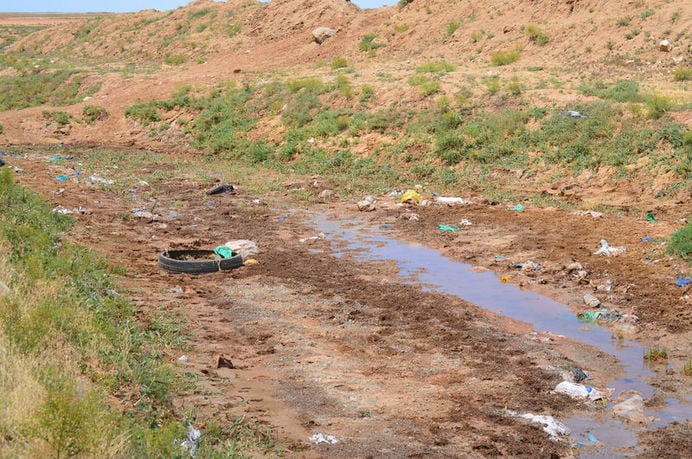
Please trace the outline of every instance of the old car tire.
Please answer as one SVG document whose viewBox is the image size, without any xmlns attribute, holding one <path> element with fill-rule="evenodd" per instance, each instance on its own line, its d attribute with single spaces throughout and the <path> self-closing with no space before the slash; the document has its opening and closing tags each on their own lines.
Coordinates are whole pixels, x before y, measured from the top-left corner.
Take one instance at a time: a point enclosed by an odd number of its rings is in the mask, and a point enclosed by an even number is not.
<svg viewBox="0 0 692 459">
<path fill-rule="evenodd" d="M 230 258 L 226 259 L 212 260 L 200 260 L 200 258 L 213 256 L 214 252 L 211 250 L 169 250 L 160 254 L 159 259 L 159 265 L 161 269 L 173 273 L 199 274 L 216 272 L 220 270 L 228 270 L 237 268 L 243 265 L 243 261 L 241 255 L 237 254 Z M 196 259 L 190 260 L 185 260 L 184 257 L 191 257 Z"/>
</svg>

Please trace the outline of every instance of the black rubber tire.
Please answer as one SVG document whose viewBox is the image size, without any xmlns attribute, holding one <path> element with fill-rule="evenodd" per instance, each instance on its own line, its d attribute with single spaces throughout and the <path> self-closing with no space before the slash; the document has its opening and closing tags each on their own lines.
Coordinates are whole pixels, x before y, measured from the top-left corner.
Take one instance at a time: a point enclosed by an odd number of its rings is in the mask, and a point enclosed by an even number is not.
<svg viewBox="0 0 692 459">
<path fill-rule="evenodd" d="M 220 270 L 228 270 L 237 268 L 243 266 L 243 261 L 241 255 L 237 254 L 228 259 L 211 260 L 181 260 L 180 258 L 187 256 L 191 256 L 197 258 L 210 257 L 215 253 L 211 250 L 169 250 L 160 254 L 159 259 L 159 267 L 164 270 L 172 273 L 199 274 L 216 272 Z"/>
</svg>

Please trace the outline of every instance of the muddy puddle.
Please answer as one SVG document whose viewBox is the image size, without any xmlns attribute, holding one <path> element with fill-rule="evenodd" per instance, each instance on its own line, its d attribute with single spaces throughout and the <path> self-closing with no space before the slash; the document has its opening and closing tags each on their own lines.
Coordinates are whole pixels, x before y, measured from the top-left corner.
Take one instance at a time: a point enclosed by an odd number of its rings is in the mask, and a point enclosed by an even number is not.
<svg viewBox="0 0 692 459">
<path fill-rule="evenodd" d="M 395 261 L 404 282 L 418 283 L 426 289 L 456 296 L 501 316 L 529 324 L 535 332 L 561 336 L 592 347 L 617 359 L 619 368 L 613 370 L 616 377 L 608 382 L 608 388 L 614 389 L 610 400 L 615 400 L 625 391 L 636 391 L 646 400 L 654 394 L 654 387 L 646 381 L 656 373 L 644 364 L 643 354 L 652 345 L 618 337 L 611 331 L 597 324 L 580 321 L 569 307 L 537 293 L 503 282 L 496 273 L 477 269 L 471 265 L 446 259 L 439 251 L 397 239 L 388 225 L 378 226 L 362 221 L 335 221 L 323 215 L 312 215 L 314 224 L 333 244 L 333 255 L 337 257 L 347 255 L 359 260 L 372 262 Z M 638 454 L 637 433 L 645 429 L 655 429 L 676 421 L 685 421 L 691 418 L 692 396 L 684 399 L 666 399 L 655 408 L 645 409 L 645 414 L 655 420 L 643 427 L 626 424 L 612 415 L 612 408 L 617 402 L 610 401 L 606 409 L 582 413 L 561 421 L 570 428 L 572 441 L 579 446 L 580 457 L 609 457 Z"/>
</svg>

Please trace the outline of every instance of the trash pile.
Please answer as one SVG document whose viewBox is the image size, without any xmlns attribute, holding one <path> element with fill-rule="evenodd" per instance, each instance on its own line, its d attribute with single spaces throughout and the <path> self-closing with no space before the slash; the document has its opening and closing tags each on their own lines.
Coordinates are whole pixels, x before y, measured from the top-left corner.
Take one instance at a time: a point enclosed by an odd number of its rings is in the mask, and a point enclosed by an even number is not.
<svg viewBox="0 0 692 459">
<path fill-rule="evenodd" d="M 605 239 L 601 239 L 600 242 L 601 246 L 593 255 L 601 255 L 610 257 L 613 256 L 617 256 L 622 254 L 626 252 L 626 248 L 623 246 L 610 246 Z"/>
<path fill-rule="evenodd" d="M 549 434 L 552 440 L 559 441 L 561 436 L 568 436 L 570 432 L 569 428 L 564 424 L 556 420 L 552 416 L 546 415 L 538 415 L 529 413 L 519 414 L 511 410 L 507 410 L 508 415 L 525 419 L 532 423 L 540 424 L 545 432 Z"/>
</svg>

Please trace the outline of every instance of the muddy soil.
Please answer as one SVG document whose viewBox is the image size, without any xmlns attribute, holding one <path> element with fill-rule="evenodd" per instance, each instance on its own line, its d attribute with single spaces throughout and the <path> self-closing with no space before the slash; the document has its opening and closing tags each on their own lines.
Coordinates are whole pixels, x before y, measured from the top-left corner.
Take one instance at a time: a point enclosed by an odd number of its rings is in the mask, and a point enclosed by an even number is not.
<svg viewBox="0 0 692 459">
<path fill-rule="evenodd" d="M 552 391 L 574 365 L 589 370 L 595 382 L 606 385 L 617 370 L 612 357 L 558 337 L 533 333 L 528 325 L 498 317 L 460 299 L 424 290 L 419 285 L 398 283 L 396 266 L 386 263 L 365 263 L 350 256 L 332 257 L 332 242 L 318 237 L 304 213 L 305 205 L 244 193 L 242 187 L 234 194 L 205 196 L 209 185 L 173 174 L 152 186 L 132 180 L 132 187 L 116 188 L 88 182 L 89 165 L 77 167 L 79 158 L 55 164 L 26 148 L 27 158 L 9 158 L 10 165 L 24 169 L 15 178 L 53 204 L 68 209 L 82 208 L 70 238 L 103 254 L 111 263 L 128 268 L 120 283 L 143 312 L 163 311 L 182 316 L 189 326 L 190 338 L 187 350 L 172 349 L 168 358 L 198 378 L 198 389 L 170 402 L 182 413 L 194 409 L 201 428 L 212 418 L 224 424 L 241 415 L 275 427 L 294 457 L 566 457 L 579 455 L 568 440 L 553 441 L 539 426 L 508 415 L 508 410 L 566 418 L 578 411 L 603 410 Z M 365 217 L 374 223 L 390 225 L 401 237 L 438 248 L 452 258 L 499 272 L 506 280 L 557 298 L 579 311 L 587 308 L 581 299 L 586 292 L 599 297 L 605 306 L 639 317 L 624 324 L 613 324 L 613 333 L 658 343 L 670 349 L 672 367 L 659 370 L 661 397 L 690 393 L 690 381 L 675 370 L 691 356 L 689 290 L 675 286 L 675 277 L 684 267 L 664 254 L 659 241 L 642 242 L 641 237 L 661 238 L 680 225 L 680 217 L 691 214 L 689 206 L 657 215 L 655 224 L 624 209 L 599 217 L 573 214 L 569 211 L 531 208 L 518 212 L 478 199 L 468 206 L 398 206 L 395 197 L 382 196 L 375 212 L 360 215 L 352 201 L 310 204 L 310 212 L 322 212 L 345 220 Z M 196 276 L 169 274 L 156 266 L 159 253 L 168 248 L 210 248 L 232 239 L 251 239 L 259 245 L 258 264 L 231 271 Z M 656 439 L 665 439 L 672 451 L 689 451 L 690 422 L 647 433 L 641 444 L 644 455 L 664 453 Z M 594 256 L 601 238 L 628 248 L 624 254 L 613 258 Z M 455 233 L 439 232 L 438 224 L 457 224 L 464 218 L 474 223 Z M 316 433 L 333 435 L 339 443 L 314 445 L 306 439 Z M 78 167 L 83 175 L 58 183 L 54 177 Z M 540 269 L 522 270 L 514 266 L 529 260 L 542 263 Z M 231 359 L 235 368 L 216 368 L 219 354 Z M 136 207 L 155 214 L 139 219 L 132 212 Z M 565 267 L 577 261 L 585 273 L 576 274 Z M 613 281 L 609 293 L 598 289 L 608 279 Z M 166 165 L 143 165 L 143 172 Z"/>
</svg>

